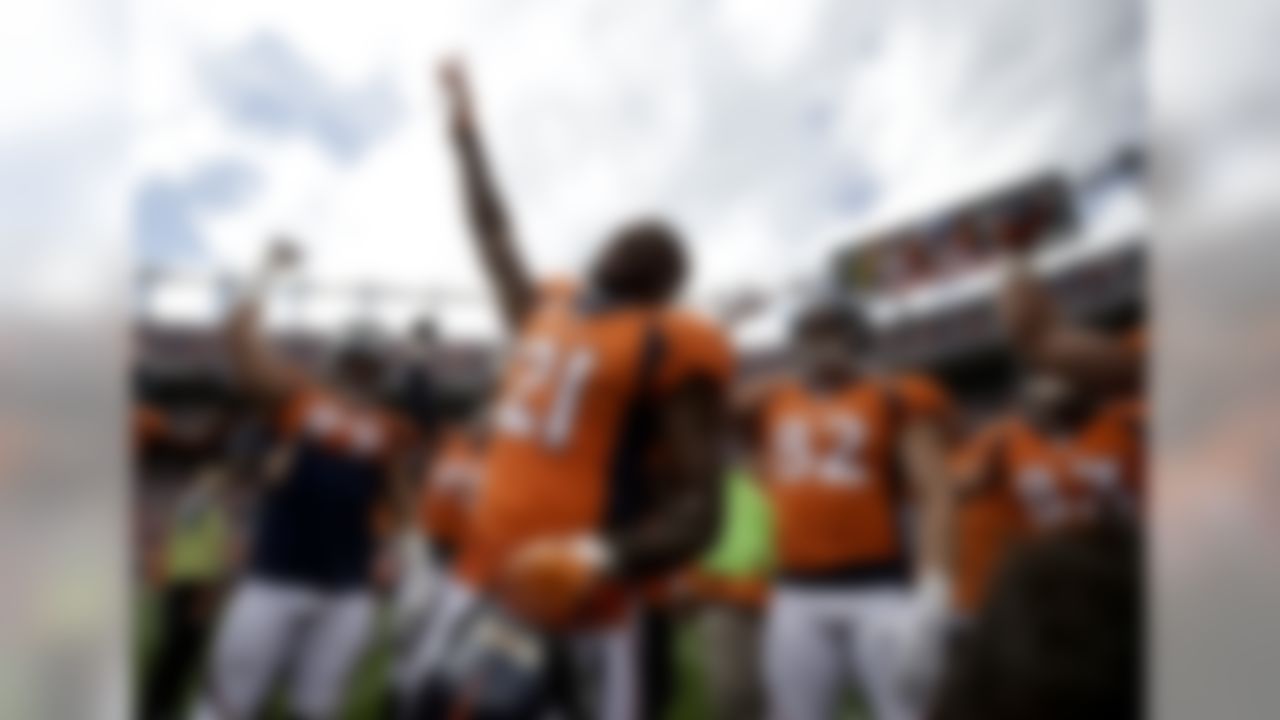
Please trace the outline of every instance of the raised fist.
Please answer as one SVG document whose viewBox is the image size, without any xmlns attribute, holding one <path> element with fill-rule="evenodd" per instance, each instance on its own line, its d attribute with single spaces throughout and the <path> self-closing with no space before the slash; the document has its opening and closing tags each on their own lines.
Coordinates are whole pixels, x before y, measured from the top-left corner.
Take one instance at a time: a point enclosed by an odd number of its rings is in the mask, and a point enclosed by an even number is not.
<svg viewBox="0 0 1280 720">
<path fill-rule="evenodd" d="M 761 288 L 753 287 L 745 287 L 726 294 L 719 299 L 718 315 L 723 322 L 729 325 L 733 325 L 747 320 L 758 315 L 768 306 L 770 299 L 769 294 Z"/>
<path fill-rule="evenodd" d="M 1056 320 L 1056 309 L 1053 301 L 1045 288 L 1024 265 L 1019 263 L 1011 266 L 998 295 L 997 307 L 1000 320 L 1006 332 L 1017 342 L 1026 342 L 1036 337 Z"/>
<path fill-rule="evenodd" d="M 268 250 L 265 261 L 267 268 L 281 271 L 291 269 L 301 263 L 302 255 L 298 245 L 291 239 L 284 236 L 274 239 Z"/>
<path fill-rule="evenodd" d="M 442 63 L 439 70 L 441 83 L 449 110 L 452 129 L 456 131 L 468 128 L 473 124 L 473 111 L 469 84 L 463 65 L 457 59 L 449 59 Z"/>
</svg>

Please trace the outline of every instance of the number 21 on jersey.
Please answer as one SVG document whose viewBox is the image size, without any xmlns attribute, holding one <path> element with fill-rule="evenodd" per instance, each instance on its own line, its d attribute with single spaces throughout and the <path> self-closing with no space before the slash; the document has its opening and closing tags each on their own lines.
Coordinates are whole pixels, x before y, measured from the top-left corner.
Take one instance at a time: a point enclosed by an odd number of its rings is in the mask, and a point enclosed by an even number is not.
<svg viewBox="0 0 1280 720">
<path fill-rule="evenodd" d="M 565 347 L 548 338 L 532 338 L 520 344 L 513 359 L 514 376 L 496 412 L 495 422 L 499 431 L 523 438 L 532 439 L 551 449 L 563 447 L 568 441 L 573 430 L 584 390 L 596 366 L 596 355 L 590 347 Z"/>
</svg>

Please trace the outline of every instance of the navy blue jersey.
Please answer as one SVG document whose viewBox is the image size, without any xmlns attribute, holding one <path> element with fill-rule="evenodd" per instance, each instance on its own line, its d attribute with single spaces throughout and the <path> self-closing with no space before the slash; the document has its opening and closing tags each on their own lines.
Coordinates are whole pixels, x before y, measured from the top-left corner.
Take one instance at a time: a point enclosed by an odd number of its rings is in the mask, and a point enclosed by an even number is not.
<svg viewBox="0 0 1280 720">
<path fill-rule="evenodd" d="M 286 468 L 268 492 L 259 511 L 251 563 L 252 572 L 257 576 L 302 583 L 327 590 L 361 586 L 369 580 L 377 539 L 376 515 L 395 453 L 405 440 L 401 425 L 385 413 L 365 408 L 356 408 L 322 392 L 303 391 L 286 404 L 279 422 L 280 438 L 288 455 Z"/>
</svg>

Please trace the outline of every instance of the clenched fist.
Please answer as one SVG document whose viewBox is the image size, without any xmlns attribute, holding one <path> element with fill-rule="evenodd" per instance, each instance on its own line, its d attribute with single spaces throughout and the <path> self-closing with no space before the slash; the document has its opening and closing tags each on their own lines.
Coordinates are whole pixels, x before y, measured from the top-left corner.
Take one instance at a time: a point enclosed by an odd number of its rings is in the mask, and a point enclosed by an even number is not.
<svg viewBox="0 0 1280 720">
<path fill-rule="evenodd" d="M 440 80 L 446 99 L 449 115 L 450 129 L 455 133 L 469 130 L 474 125 L 474 115 L 470 89 L 466 74 L 461 63 L 453 58 L 440 65 Z"/>
<path fill-rule="evenodd" d="M 266 254 L 265 265 L 268 270 L 280 272 L 287 271 L 300 264 L 302 257 L 301 251 L 297 243 L 290 238 L 282 236 L 274 239 Z"/>
</svg>

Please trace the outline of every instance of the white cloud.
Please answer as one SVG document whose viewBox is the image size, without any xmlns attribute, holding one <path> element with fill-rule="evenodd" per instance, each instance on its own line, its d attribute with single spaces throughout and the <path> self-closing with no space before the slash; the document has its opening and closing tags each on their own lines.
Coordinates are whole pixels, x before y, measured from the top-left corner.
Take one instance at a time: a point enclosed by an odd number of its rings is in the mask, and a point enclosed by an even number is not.
<svg viewBox="0 0 1280 720">
<path fill-rule="evenodd" d="M 845 145 L 864 148 L 873 173 L 889 191 L 874 215 L 885 217 L 922 212 L 988 187 L 1049 169 L 1074 174 L 1091 169 L 1126 142 L 1135 142 L 1141 124 L 1139 6 L 1129 2 L 1015 3 L 988 0 L 957 5 L 901 3 L 881 41 L 879 52 L 857 71 L 847 89 L 842 128 Z"/>
<path fill-rule="evenodd" d="M 802 55 L 806 46 L 813 37 L 822 6 L 822 0 L 792 0 L 783 8 L 770 0 L 720 0 L 716 5 L 718 19 L 729 32 L 738 58 L 758 71 L 773 75 L 781 74 Z"/>
<path fill-rule="evenodd" d="M 824 231 L 929 208 L 1041 168 L 1078 171 L 1137 135 L 1139 124 L 1138 4 L 1126 0 L 1082 0 L 1073 4 L 986 0 L 954 4 L 909 1 L 885 4 L 814 0 L 792 3 L 562 0 L 536 3 L 496 0 L 351 4 L 223 2 L 144 3 L 140 25 L 140 170 L 176 172 L 216 156 L 252 157 L 264 175 L 260 196 L 233 213 L 207 219 L 204 229 L 216 255 L 232 267 L 248 264 L 267 231 L 287 226 L 306 236 L 317 276 L 447 290 L 467 300 L 441 305 L 446 324 L 488 334 L 497 326 L 482 299 L 486 291 L 460 221 L 451 158 L 443 136 L 430 63 L 454 48 L 471 60 L 490 144 L 532 264 L 541 271 L 578 268 L 614 224 L 632 213 L 653 210 L 669 215 L 688 231 L 700 263 L 694 288 L 707 292 L 754 281 L 769 273 L 816 274 L 836 237 Z M 352 86 L 383 72 L 406 108 L 402 122 L 354 164 L 335 164 L 306 139 L 257 137 L 228 121 L 198 84 L 198 64 L 264 30 L 277 33 L 335 85 Z"/>
<path fill-rule="evenodd" d="M 84 8 L 73 2 L 23 3 L 20 12 L 7 13 L 0 25 L 0 86 L 5 89 L 4 109 L 0 114 L 0 135 L 8 136 L 52 122 L 62 123 L 71 117 L 87 115 L 113 101 L 120 88 L 119 65 L 95 13 L 84 12 Z"/>
</svg>

